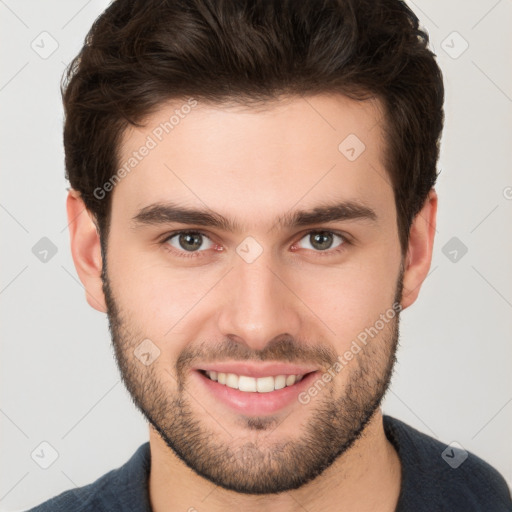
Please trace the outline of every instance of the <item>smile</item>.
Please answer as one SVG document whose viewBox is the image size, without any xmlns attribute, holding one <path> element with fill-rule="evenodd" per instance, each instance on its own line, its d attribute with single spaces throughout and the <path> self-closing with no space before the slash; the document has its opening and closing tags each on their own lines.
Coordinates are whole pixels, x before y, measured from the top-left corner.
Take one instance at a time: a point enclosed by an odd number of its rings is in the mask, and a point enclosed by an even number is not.
<svg viewBox="0 0 512 512">
<path fill-rule="evenodd" d="M 210 379 L 228 387 L 244 392 L 251 392 L 266 393 L 292 386 L 296 383 L 301 381 L 304 375 L 288 375 L 266 376 L 256 378 L 248 376 L 231 373 L 227 373 L 212 371 L 204 371 L 203 373 Z"/>
</svg>

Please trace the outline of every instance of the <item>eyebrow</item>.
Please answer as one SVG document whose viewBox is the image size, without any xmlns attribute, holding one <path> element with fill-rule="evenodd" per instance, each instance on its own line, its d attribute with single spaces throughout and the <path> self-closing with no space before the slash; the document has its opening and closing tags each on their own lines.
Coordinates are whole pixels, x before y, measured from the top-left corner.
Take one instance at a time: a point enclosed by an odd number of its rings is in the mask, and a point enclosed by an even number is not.
<svg viewBox="0 0 512 512">
<path fill-rule="evenodd" d="M 176 223 L 217 228 L 228 232 L 239 233 L 243 231 L 243 226 L 235 220 L 229 219 L 207 208 L 203 209 L 188 208 L 169 202 L 164 203 L 158 202 L 142 208 L 131 218 L 133 230 L 145 226 L 156 226 Z M 371 207 L 357 200 L 351 200 L 330 204 L 321 205 L 309 210 L 299 210 L 288 212 L 278 218 L 271 229 L 301 227 L 321 223 L 337 221 L 368 221 L 376 225 L 378 219 L 377 215 Z"/>
</svg>

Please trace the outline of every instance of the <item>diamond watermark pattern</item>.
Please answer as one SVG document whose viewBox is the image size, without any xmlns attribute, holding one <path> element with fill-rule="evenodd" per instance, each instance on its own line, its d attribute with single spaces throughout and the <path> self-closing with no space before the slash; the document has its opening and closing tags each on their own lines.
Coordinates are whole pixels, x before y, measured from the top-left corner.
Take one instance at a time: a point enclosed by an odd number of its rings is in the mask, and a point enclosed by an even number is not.
<svg viewBox="0 0 512 512">
<path fill-rule="evenodd" d="M 31 43 L 31 48 L 43 59 L 47 59 L 58 49 L 59 45 L 56 39 L 50 34 L 46 31 L 42 31 Z"/>
<path fill-rule="evenodd" d="M 241 258 L 248 263 L 252 263 L 262 254 L 263 250 L 262 246 L 252 237 L 248 236 L 237 246 L 236 251 Z"/>
<path fill-rule="evenodd" d="M 456 31 L 453 31 L 442 41 L 441 46 L 445 53 L 453 59 L 457 59 L 466 51 L 469 46 L 468 42 L 463 38 L 461 34 Z"/>
<path fill-rule="evenodd" d="M 145 339 L 135 348 L 134 353 L 135 357 L 143 364 L 147 366 L 151 365 L 160 355 L 160 350 L 155 343 L 154 343 L 149 339 Z"/>
<path fill-rule="evenodd" d="M 457 263 L 468 251 L 467 246 L 458 238 L 454 236 L 442 247 L 442 251 L 445 256 L 454 263 Z"/>
<path fill-rule="evenodd" d="M 42 263 L 46 263 L 52 259 L 58 251 L 57 247 L 51 240 L 46 237 L 42 237 L 32 248 L 32 252 Z"/>
<path fill-rule="evenodd" d="M 46 441 L 42 441 L 31 453 L 31 458 L 43 469 L 47 469 L 58 459 L 59 455 L 57 451 L 51 444 Z"/>
<path fill-rule="evenodd" d="M 441 455 L 443 459 L 448 464 L 455 469 L 459 467 L 468 457 L 468 453 L 458 442 L 454 441 L 447 446 Z"/>
<path fill-rule="evenodd" d="M 338 149 L 349 161 L 354 161 L 365 151 L 366 147 L 364 143 L 354 134 L 350 134 L 339 144 Z"/>
</svg>

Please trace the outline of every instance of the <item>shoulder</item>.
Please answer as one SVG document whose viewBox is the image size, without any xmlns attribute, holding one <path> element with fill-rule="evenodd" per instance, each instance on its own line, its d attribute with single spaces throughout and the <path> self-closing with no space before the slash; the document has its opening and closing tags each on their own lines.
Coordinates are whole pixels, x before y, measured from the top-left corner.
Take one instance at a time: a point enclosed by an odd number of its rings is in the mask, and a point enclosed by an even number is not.
<svg viewBox="0 0 512 512">
<path fill-rule="evenodd" d="M 455 445 L 447 445 L 397 419 L 384 415 L 383 419 L 386 435 L 397 451 L 402 464 L 402 489 L 400 495 L 398 512 L 402 510 L 423 510 L 422 506 L 431 512 L 439 510 L 456 511 L 512 512 L 512 502 L 509 488 L 502 475 L 494 468 L 478 456 Z"/>
<path fill-rule="evenodd" d="M 128 461 L 123 465 L 106 473 L 90 484 L 73 489 L 67 490 L 25 512 L 87 512 L 91 511 L 100 512 L 111 512 L 129 509 L 138 512 L 144 512 L 148 511 L 147 478 L 149 473 L 150 459 L 149 441 L 140 446 Z"/>
</svg>

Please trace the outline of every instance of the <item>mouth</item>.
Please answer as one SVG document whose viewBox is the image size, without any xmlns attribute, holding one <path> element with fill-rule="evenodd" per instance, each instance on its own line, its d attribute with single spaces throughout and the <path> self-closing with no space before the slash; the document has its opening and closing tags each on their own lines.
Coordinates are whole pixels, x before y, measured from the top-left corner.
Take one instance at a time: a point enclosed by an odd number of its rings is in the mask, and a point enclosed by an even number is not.
<svg viewBox="0 0 512 512">
<path fill-rule="evenodd" d="M 234 373 L 229 373 L 206 370 L 197 370 L 203 375 L 212 381 L 216 382 L 221 385 L 247 393 L 267 393 L 293 386 L 301 381 L 304 377 L 316 372 L 310 372 L 303 374 L 283 374 L 274 376 L 270 375 L 261 377 L 255 377 L 244 375 L 238 375 Z"/>
<path fill-rule="evenodd" d="M 226 405 L 231 412 L 247 415 L 264 415 L 275 414 L 286 408 L 295 407 L 303 404 L 299 401 L 299 395 L 310 386 L 320 376 L 320 371 L 317 370 L 300 374 L 265 375 L 260 377 L 254 377 L 210 370 L 196 369 L 190 375 L 202 390 L 200 396 L 207 396 L 218 404 Z"/>
</svg>

